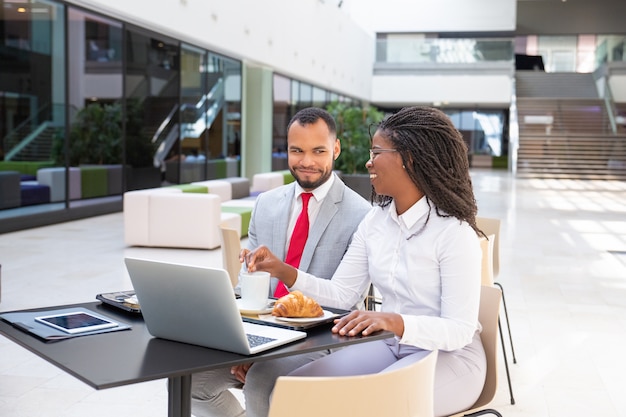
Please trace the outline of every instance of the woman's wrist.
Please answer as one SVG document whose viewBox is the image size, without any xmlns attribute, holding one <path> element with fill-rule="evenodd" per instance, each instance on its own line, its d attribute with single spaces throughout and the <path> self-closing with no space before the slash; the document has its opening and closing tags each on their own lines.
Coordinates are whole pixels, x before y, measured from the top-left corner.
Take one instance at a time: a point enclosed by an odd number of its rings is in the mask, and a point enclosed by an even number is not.
<svg viewBox="0 0 626 417">
<path fill-rule="evenodd" d="M 298 274 L 298 270 L 292 266 L 288 264 L 284 263 L 285 269 L 285 273 L 281 275 L 285 278 L 280 280 L 288 287 L 288 288 L 294 285 L 297 279 Z"/>
</svg>

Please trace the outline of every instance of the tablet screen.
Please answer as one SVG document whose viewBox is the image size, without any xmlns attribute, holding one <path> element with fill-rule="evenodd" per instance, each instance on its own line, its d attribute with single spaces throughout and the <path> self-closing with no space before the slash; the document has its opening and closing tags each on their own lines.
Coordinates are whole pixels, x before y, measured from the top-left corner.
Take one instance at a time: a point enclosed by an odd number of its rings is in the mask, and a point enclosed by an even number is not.
<svg viewBox="0 0 626 417">
<path fill-rule="evenodd" d="M 40 322 L 68 333 L 77 333 L 91 331 L 118 326 L 118 323 L 83 312 L 76 312 L 72 313 L 65 313 L 56 315 L 36 317 L 36 320 Z"/>
</svg>

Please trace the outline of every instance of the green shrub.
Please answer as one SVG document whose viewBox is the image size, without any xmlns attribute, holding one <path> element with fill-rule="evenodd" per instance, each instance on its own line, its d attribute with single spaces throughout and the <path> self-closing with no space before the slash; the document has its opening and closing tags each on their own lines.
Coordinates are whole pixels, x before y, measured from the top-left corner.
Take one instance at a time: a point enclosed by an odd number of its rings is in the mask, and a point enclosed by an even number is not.
<svg viewBox="0 0 626 417">
<path fill-rule="evenodd" d="M 365 164 L 369 158 L 369 150 L 371 146 L 370 127 L 380 122 L 384 118 L 384 113 L 372 106 L 363 107 L 337 102 L 333 102 L 327 106 L 327 111 L 335 118 L 337 125 L 337 135 L 341 142 L 341 153 L 335 163 L 335 169 L 340 171 L 345 174 L 364 173 L 368 173 Z"/>
<path fill-rule="evenodd" d="M 69 157 L 71 166 L 78 166 L 82 164 L 115 164 L 121 162 L 122 148 L 121 107 L 119 103 L 102 105 L 94 103 L 86 106 L 77 113 L 75 122 L 72 124 L 70 132 Z"/>
</svg>

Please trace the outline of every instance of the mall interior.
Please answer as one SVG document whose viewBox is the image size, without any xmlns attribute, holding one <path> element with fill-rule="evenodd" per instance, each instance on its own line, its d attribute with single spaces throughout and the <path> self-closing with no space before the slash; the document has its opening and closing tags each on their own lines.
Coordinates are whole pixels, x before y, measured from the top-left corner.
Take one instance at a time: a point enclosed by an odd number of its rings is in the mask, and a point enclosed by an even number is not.
<svg viewBox="0 0 626 417">
<path fill-rule="evenodd" d="M 506 416 L 626 416 L 626 400 L 622 395 L 626 325 L 626 32 L 623 22 L 626 6 L 622 0 L 301 0 L 224 1 L 164 0 L 157 6 L 145 0 L 0 0 L 0 139 L 0 312 L 92 301 L 95 294 L 131 288 L 123 257 L 134 256 L 221 267 L 221 250 L 127 245 L 123 210 L 125 193 L 233 177 L 252 179 L 257 174 L 286 169 L 286 124 L 302 107 L 326 107 L 338 103 L 362 108 L 373 107 L 387 114 L 410 105 L 435 106 L 447 113 L 466 141 L 479 215 L 501 219 L 499 276 L 506 298 L 512 336 L 501 348 L 508 353 L 509 376 L 500 357 L 498 390 L 491 406 Z M 0 415 L 66 417 L 120 413 L 137 416 L 166 416 L 168 395 L 165 379 L 97 391 L 0 335 Z"/>
</svg>

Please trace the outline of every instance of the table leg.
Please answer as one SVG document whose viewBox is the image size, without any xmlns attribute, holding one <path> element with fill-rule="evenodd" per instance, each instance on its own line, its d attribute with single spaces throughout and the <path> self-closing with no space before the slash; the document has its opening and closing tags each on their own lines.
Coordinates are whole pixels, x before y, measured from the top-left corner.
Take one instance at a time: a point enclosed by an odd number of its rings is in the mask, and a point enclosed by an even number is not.
<svg viewBox="0 0 626 417">
<path fill-rule="evenodd" d="M 184 375 L 182 376 L 168 378 L 168 417 L 191 417 L 191 375 Z"/>
</svg>

